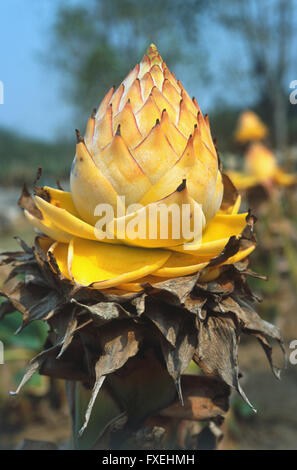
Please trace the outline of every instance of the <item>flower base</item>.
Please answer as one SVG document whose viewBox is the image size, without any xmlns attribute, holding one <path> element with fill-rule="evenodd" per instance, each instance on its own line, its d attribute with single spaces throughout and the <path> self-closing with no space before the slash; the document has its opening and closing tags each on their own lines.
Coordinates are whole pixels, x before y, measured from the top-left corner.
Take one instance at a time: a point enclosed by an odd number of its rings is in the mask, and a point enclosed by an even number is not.
<svg viewBox="0 0 297 470">
<path fill-rule="evenodd" d="M 254 274 L 247 267 L 248 261 L 227 265 L 215 280 L 202 283 L 203 271 L 194 275 L 143 285 L 143 291 L 130 293 L 109 290 L 103 291 L 74 285 L 54 272 L 52 266 L 54 259 L 48 259 L 42 248 L 43 238 L 37 237 L 33 249 L 20 240 L 22 251 L 6 253 L 2 264 L 11 264 L 13 268 L 1 294 L 7 298 L 1 305 L 0 318 L 17 309 L 23 314 L 23 324 L 20 330 L 35 319 L 46 321 L 50 327 L 44 350 L 31 361 L 17 392 L 35 371 L 53 377 L 62 378 L 68 381 L 68 393 L 74 429 L 74 448 L 146 448 L 149 444 L 169 448 L 181 446 L 179 425 L 188 436 L 183 442 L 193 441 L 188 421 L 210 421 L 213 427 L 221 423 L 228 408 L 229 387 L 236 389 L 250 405 L 240 385 L 237 353 L 241 334 L 253 335 L 260 342 L 270 362 L 274 374 L 279 378 L 279 369 L 273 365 L 269 338 L 275 339 L 282 346 L 279 330 L 259 317 L 253 306 L 255 299 L 248 286 L 246 277 Z M 231 241 L 219 257 L 209 263 L 214 269 L 234 246 Z M 184 375 L 192 360 L 200 367 L 200 375 Z M 245 233 L 239 242 L 247 244 L 248 238 Z M 194 445 L 198 445 L 198 436 Z"/>
</svg>

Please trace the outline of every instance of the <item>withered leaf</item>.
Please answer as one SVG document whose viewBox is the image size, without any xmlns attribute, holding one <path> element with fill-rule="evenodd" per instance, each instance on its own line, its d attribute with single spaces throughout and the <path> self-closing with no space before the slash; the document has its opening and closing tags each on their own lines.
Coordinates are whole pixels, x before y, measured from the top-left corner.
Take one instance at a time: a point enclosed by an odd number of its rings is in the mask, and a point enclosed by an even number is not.
<svg viewBox="0 0 297 470">
<path fill-rule="evenodd" d="M 230 388 L 224 382 L 213 377 L 199 375 L 184 375 L 181 379 L 184 401 L 184 406 L 181 406 L 180 402 L 176 401 L 166 408 L 160 411 L 160 415 L 176 419 L 199 420 L 213 419 L 219 416 L 224 416 L 229 408 L 229 402 Z"/>
<path fill-rule="evenodd" d="M 221 304 L 224 308 L 228 308 L 236 312 L 238 318 L 242 323 L 245 330 L 254 331 L 262 333 L 278 341 L 281 341 L 281 334 L 279 328 L 272 324 L 262 319 L 254 309 L 252 304 L 241 298 L 236 298 L 236 302 L 234 298 L 229 298 L 224 300 Z M 230 304 L 233 304 L 231 309 Z"/>
<path fill-rule="evenodd" d="M 118 325 L 106 325 L 99 330 L 97 339 L 101 348 L 101 352 L 95 366 L 95 383 L 92 390 L 92 394 L 85 415 L 85 421 L 79 432 L 81 436 L 87 426 L 95 400 L 102 385 L 105 379 L 106 375 L 110 374 L 124 365 L 130 357 L 134 356 L 138 351 L 140 342 L 142 338 L 140 330 L 135 325 L 122 322 L 119 322 Z"/>
<path fill-rule="evenodd" d="M 33 375 L 36 372 L 40 369 L 43 363 L 46 359 L 46 358 L 57 350 L 57 346 L 55 345 L 43 351 L 36 356 L 32 359 L 31 360 L 28 365 L 25 373 L 22 379 L 15 392 L 10 392 L 11 395 L 15 395 L 18 394 L 21 389 L 28 381 Z"/>
<path fill-rule="evenodd" d="M 136 309 L 137 315 L 140 316 L 144 313 L 146 306 L 146 300 L 147 296 L 146 294 L 142 294 L 132 299 L 131 303 Z"/>
<path fill-rule="evenodd" d="M 239 239 L 234 236 L 230 237 L 227 243 L 221 253 L 212 259 L 210 261 L 208 265 L 210 267 L 216 266 L 224 262 L 229 258 L 236 254 L 239 250 L 240 243 Z"/>
<path fill-rule="evenodd" d="M 36 370 L 53 377 L 82 381 L 92 393 L 82 428 L 85 429 L 98 393 L 103 384 L 100 397 L 109 387 L 119 403 L 119 408 L 109 419 L 119 415 L 122 409 L 127 412 L 128 419 L 125 431 L 134 428 L 152 413 L 170 405 L 176 400 L 176 388 L 182 402 L 181 375 L 187 367 L 193 356 L 205 372 L 217 376 L 217 382 L 223 387 L 223 382 L 237 389 L 247 401 L 238 381 L 237 351 L 239 335 L 244 332 L 255 336 L 262 345 L 277 376 L 279 370 L 272 364 L 271 349 L 267 337 L 275 339 L 281 344 L 279 330 L 261 319 L 245 300 L 254 298 L 246 280 L 248 262 L 244 261 L 226 267 L 217 280 L 199 284 L 199 274 L 144 285 L 141 292 L 126 292 L 115 289 L 103 291 L 73 284 L 62 276 L 54 258 L 50 258 L 42 249 L 37 236 L 33 250 L 21 242 L 24 251 L 5 253 L 2 263 L 13 265 L 10 282 L 3 287 L 3 295 L 7 298 L 0 308 L 0 318 L 17 308 L 23 315 L 23 326 L 36 319 L 46 320 L 51 327 L 45 347 L 45 351 L 32 360 L 20 386 L 27 381 Z M 225 248 L 209 265 L 216 266 L 237 252 L 256 243 L 253 232 L 254 218 L 249 214 L 247 218 L 247 226 L 238 238 L 231 237 Z M 213 408 L 209 407 L 209 416 L 226 403 L 226 395 L 213 397 L 209 391 Z M 225 180 L 225 204 L 235 203 L 235 193 Z M 202 405 L 200 399 L 209 397 L 196 396 L 190 404 Z M 17 286 L 13 285 L 18 274 L 25 275 Z M 31 204 L 28 194 L 22 204 Z M 184 411 L 188 410 L 186 394 Z M 150 357 L 145 356 L 150 349 Z"/>
<path fill-rule="evenodd" d="M 184 321 L 183 311 L 172 306 L 169 306 L 163 303 L 159 302 L 152 298 L 149 298 L 146 305 L 145 316 L 148 317 L 159 330 L 169 343 L 175 348 L 179 333 Z"/>
<path fill-rule="evenodd" d="M 193 289 L 199 277 L 199 273 L 194 275 L 181 277 L 155 283 L 154 283 L 153 287 L 151 284 L 147 283 L 143 285 L 145 292 L 161 301 L 163 301 L 169 304 L 178 306 L 182 304 Z"/>
<path fill-rule="evenodd" d="M 96 321 L 101 324 L 112 321 L 112 320 L 120 318 L 127 317 L 128 313 L 121 305 L 114 302 L 101 302 L 90 305 L 87 305 L 77 301 L 75 298 L 71 298 L 71 302 L 83 308 L 94 316 Z"/>
<path fill-rule="evenodd" d="M 146 418 L 171 404 L 176 398 L 176 389 L 173 382 L 166 369 L 160 361 L 153 349 L 146 349 L 131 359 L 120 369 L 107 377 L 107 383 L 111 390 L 113 395 L 117 400 L 123 409 L 127 411 L 128 415 L 128 429 L 134 429 L 143 423 Z"/>
<path fill-rule="evenodd" d="M 9 292 L 4 291 L 4 295 L 8 296 L 15 309 L 19 310 L 23 315 L 23 321 L 22 325 L 19 329 L 18 332 L 22 330 L 27 324 L 34 320 L 39 320 L 47 318 L 54 314 L 57 309 L 63 304 L 63 300 L 56 291 L 50 291 L 39 286 L 35 286 L 31 284 L 27 285 L 21 281 L 13 288 L 13 290 Z"/>
<path fill-rule="evenodd" d="M 198 335 L 198 346 L 195 355 L 195 360 L 205 373 L 214 375 L 220 378 L 227 384 L 237 390 L 249 406 L 255 411 L 242 389 L 239 382 L 238 357 L 238 336 L 239 332 L 231 318 L 225 317 L 208 316 L 206 320 L 201 323 Z"/>
<path fill-rule="evenodd" d="M 168 372 L 173 379 L 176 386 L 180 401 L 183 405 L 183 400 L 180 379 L 182 374 L 186 369 L 192 360 L 197 344 L 197 330 L 193 318 L 186 318 L 179 328 L 174 347 L 165 340 L 161 340 L 161 346 Z"/>
<path fill-rule="evenodd" d="M 207 297 L 204 295 L 200 295 L 199 297 L 195 296 L 188 296 L 184 303 L 184 306 L 186 310 L 200 317 L 202 313 L 203 308 L 207 301 Z"/>
<path fill-rule="evenodd" d="M 37 207 L 34 202 L 34 201 L 26 185 L 24 183 L 21 195 L 18 201 L 18 204 L 20 208 L 25 209 L 34 216 L 40 219 L 44 218 L 43 217 L 41 212 Z"/>
<path fill-rule="evenodd" d="M 230 179 L 227 175 L 223 173 L 222 175 L 223 185 L 224 187 L 223 198 L 220 209 L 223 210 L 227 210 L 229 207 L 234 206 L 238 196 L 238 192 L 236 188 Z"/>
</svg>

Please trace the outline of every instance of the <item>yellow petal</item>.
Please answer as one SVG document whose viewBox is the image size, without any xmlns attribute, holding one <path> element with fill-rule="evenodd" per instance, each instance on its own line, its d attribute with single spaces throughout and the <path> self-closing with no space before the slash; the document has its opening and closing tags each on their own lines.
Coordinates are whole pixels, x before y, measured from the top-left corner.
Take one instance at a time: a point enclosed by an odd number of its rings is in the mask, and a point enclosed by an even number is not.
<svg viewBox="0 0 297 470">
<path fill-rule="evenodd" d="M 198 129 L 201 137 L 200 138 L 210 151 L 210 152 L 214 159 L 213 163 L 216 167 L 217 165 L 217 154 L 211 134 L 209 126 L 208 119 L 207 117 L 207 121 L 203 116 L 201 112 L 198 112 L 197 118 L 198 122 Z"/>
<path fill-rule="evenodd" d="M 178 83 L 178 82 L 175 77 L 174 73 L 170 72 L 165 63 L 164 66 L 164 81 L 167 79 L 175 88 L 180 95 L 181 91 L 180 86 Z M 164 83 L 163 84 L 164 86 Z"/>
<path fill-rule="evenodd" d="M 171 146 L 173 146 L 175 151 L 178 156 L 182 155 L 185 149 L 187 144 L 187 140 L 184 135 L 180 132 L 173 122 L 169 118 L 169 116 L 166 110 L 164 109 L 161 117 L 160 126 L 162 130 L 166 136 Z"/>
<path fill-rule="evenodd" d="M 124 246 L 109 246 L 103 243 L 74 238 L 70 244 L 68 256 L 72 277 L 77 283 L 85 286 L 91 284 L 95 287 L 100 289 L 112 287 L 144 277 L 160 268 L 167 260 L 171 253 L 164 250 L 149 250 Z"/>
<path fill-rule="evenodd" d="M 123 81 L 124 89 L 124 91 L 120 108 L 121 109 L 123 108 L 125 101 L 126 103 L 127 92 L 129 89 L 129 88 L 134 86 L 135 85 L 135 81 L 138 77 L 140 66 L 139 64 L 136 64 L 134 68 L 135 69 L 130 70 L 130 71 L 127 76 Z"/>
<path fill-rule="evenodd" d="M 215 279 L 220 275 L 222 271 L 222 267 L 214 267 L 216 268 L 207 269 L 205 273 L 202 273 L 202 274 L 199 279 L 200 282 L 209 282 Z"/>
<path fill-rule="evenodd" d="M 255 247 L 256 247 L 255 245 L 251 245 L 251 246 L 243 250 L 238 251 L 236 254 L 226 260 L 223 264 L 233 264 L 238 262 L 245 258 L 254 251 Z"/>
<path fill-rule="evenodd" d="M 204 243 L 201 241 L 187 243 L 184 245 L 168 247 L 170 250 L 182 253 L 191 254 L 204 258 L 205 261 L 210 259 L 218 255 L 222 251 L 229 240 L 229 238 L 224 238 L 217 240 L 213 241 Z"/>
<path fill-rule="evenodd" d="M 99 218 L 94 215 L 95 207 L 100 203 L 109 204 L 116 212 L 118 200 L 118 195 L 110 181 L 104 175 L 96 165 L 91 155 L 88 151 L 83 141 L 79 141 L 76 147 L 76 156 L 73 163 L 70 179 L 70 183 L 73 200 L 81 218 L 92 225 L 95 225 Z M 65 206 L 60 206 L 79 218 L 77 213 L 75 214 Z"/>
<path fill-rule="evenodd" d="M 178 112 L 181 99 L 181 96 L 179 92 L 176 88 L 169 80 L 170 79 L 165 79 L 163 83 L 162 92 L 165 97 L 171 104 L 175 109 L 177 113 Z"/>
<path fill-rule="evenodd" d="M 97 240 L 96 235 L 95 237 L 94 227 L 88 224 L 82 220 L 74 216 L 70 213 L 64 209 L 59 208 L 49 203 L 43 199 L 35 195 L 35 202 L 37 206 L 46 217 L 50 221 L 56 225 L 59 228 L 69 234 L 91 240 Z M 107 243 L 114 243 L 117 241 L 111 240 L 106 240 Z M 102 234 L 102 239 L 105 239 L 104 234 Z"/>
<path fill-rule="evenodd" d="M 149 71 L 151 67 L 151 62 L 149 57 L 145 54 L 142 59 L 139 65 L 140 65 L 138 77 L 141 80 Z"/>
<path fill-rule="evenodd" d="M 164 82 L 164 76 L 162 71 L 160 67 L 156 62 L 155 65 L 152 66 L 150 70 L 150 73 L 152 77 L 155 84 L 159 90 L 162 90 L 163 80 Z M 159 62 L 158 59 L 157 62 Z"/>
<path fill-rule="evenodd" d="M 155 276 L 166 277 L 176 277 L 188 275 L 192 274 L 199 271 L 207 266 L 208 262 L 198 257 L 189 254 L 179 253 L 173 253 L 164 265 L 154 273 Z"/>
<path fill-rule="evenodd" d="M 41 249 L 46 254 L 49 249 L 55 242 L 54 240 L 46 236 L 45 237 L 41 236 L 38 236 L 37 239 L 38 244 Z"/>
<path fill-rule="evenodd" d="M 59 268 L 61 272 L 66 278 L 71 279 L 71 276 L 69 272 L 68 259 L 68 252 L 69 244 L 61 243 L 54 243 L 50 248 L 49 250 L 53 255 L 54 256 Z"/>
<path fill-rule="evenodd" d="M 204 206 L 204 210 L 207 222 L 209 222 L 217 213 L 218 212 L 222 202 L 224 189 L 221 172 L 219 170 L 217 174 L 217 179 L 214 193 L 211 198 L 211 196 L 212 192 L 209 193 L 209 200 L 207 201 L 206 202 Z"/>
<path fill-rule="evenodd" d="M 187 246 L 171 247 L 170 250 L 186 253 L 193 254 L 200 257 L 201 256 L 210 259 L 218 255 L 224 248 L 231 236 L 238 236 L 242 232 L 246 225 L 246 213 L 242 214 L 227 215 L 218 214 L 207 224 L 202 236 L 201 243 L 192 244 L 187 244 Z"/>
<path fill-rule="evenodd" d="M 156 183 L 164 174 L 170 168 L 174 165 L 178 158 L 178 156 L 165 135 L 162 130 L 159 121 L 157 123 L 148 135 L 132 152 L 134 157 L 149 179 L 152 184 Z"/>
<path fill-rule="evenodd" d="M 198 114 L 198 118 L 199 124 L 195 128 L 193 136 L 193 144 L 194 152 L 197 157 L 201 162 L 208 170 L 210 175 L 214 175 L 218 170 L 218 160 L 216 152 L 214 148 L 210 134 L 208 131 L 204 121 L 202 117 L 202 114 Z"/>
<path fill-rule="evenodd" d="M 104 149 L 100 154 L 99 158 L 96 158 L 96 163 L 99 167 L 104 175 L 108 178 L 118 195 L 125 196 L 127 205 L 138 202 L 145 193 L 151 186 L 149 179 L 146 175 L 129 150 L 123 138 L 119 135 L 115 135 L 111 144 Z"/>
<path fill-rule="evenodd" d="M 110 102 L 112 106 L 113 112 L 115 114 L 118 112 L 122 96 L 123 96 L 125 89 L 125 87 L 123 83 L 119 86 L 119 88 L 114 93 Z"/>
<path fill-rule="evenodd" d="M 116 238 L 124 240 L 127 243 L 135 246 L 150 247 L 167 247 L 179 245 L 187 240 L 200 237 L 205 223 L 205 219 L 200 205 L 195 202 L 189 195 L 184 181 L 174 192 L 165 198 L 141 208 L 130 214 L 112 221 L 107 228 L 108 233 L 114 233 Z M 185 208 L 189 209 L 188 213 Z M 186 225 L 187 221 L 189 226 Z"/>
<path fill-rule="evenodd" d="M 113 117 L 113 108 L 111 104 L 107 107 L 106 111 L 100 120 L 96 120 L 93 139 L 92 141 L 92 145 L 90 148 L 94 153 L 97 150 L 99 150 L 104 147 L 110 143 L 113 137 L 112 119 Z"/>
<path fill-rule="evenodd" d="M 92 144 L 92 140 L 94 135 L 95 129 L 95 119 L 92 113 L 92 116 L 88 119 L 86 128 L 85 133 L 85 141 L 87 146 Z"/>
<path fill-rule="evenodd" d="M 96 121 L 97 119 L 99 120 L 102 118 L 106 111 L 110 102 L 112 97 L 114 98 L 115 94 L 114 93 L 114 88 L 113 86 L 105 96 L 102 101 L 97 111 L 96 116 Z"/>
<path fill-rule="evenodd" d="M 152 91 L 152 96 L 156 103 L 159 109 L 162 110 L 166 109 L 167 112 L 171 121 L 174 123 L 177 121 L 179 115 L 178 111 L 167 99 L 155 85 Z M 172 144 L 174 145 L 174 141 Z"/>
<path fill-rule="evenodd" d="M 190 112 L 186 105 L 185 100 L 181 100 L 180 104 L 180 108 L 178 122 L 177 126 L 178 128 L 184 135 L 187 139 L 194 131 L 194 127 L 196 123 L 197 125 L 197 119 L 195 115 Z"/>
<path fill-rule="evenodd" d="M 50 237 L 51 239 L 66 243 L 71 240 L 71 235 L 61 230 L 53 223 L 48 219 L 44 218 L 40 219 L 36 217 L 26 210 L 24 210 L 24 214 L 29 222 L 39 231 L 44 234 Z"/>
<path fill-rule="evenodd" d="M 223 263 L 217 266 L 212 268 L 206 269 L 205 273 L 203 273 L 199 279 L 202 282 L 209 282 L 215 279 L 220 275 L 223 270 L 224 265 L 234 264 L 235 263 L 240 261 L 245 258 L 251 253 L 252 253 L 255 248 L 255 244 L 244 250 L 241 250 L 233 256 L 229 258 Z"/>
<path fill-rule="evenodd" d="M 121 112 L 116 115 L 113 120 L 113 129 L 114 135 L 120 124 L 121 134 L 126 143 L 129 148 L 135 147 L 142 139 L 142 136 L 138 128 L 134 113 L 132 107 L 131 103 L 132 102 L 128 101 Z"/>
<path fill-rule="evenodd" d="M 190 112 L 195 116 L 197 115 L 197 111 L 195 106 L 192 100 L 187 92 L 179 80 L 178 82 L 181 89 L 181 97 L 184 101 L 189 111 Z"/>
<path fill-rule="evenodd" d="M 144 137 L 147 136 L 155 124 L 157 119 L 160 119 L 161 113 L 160 109 L 159 109 L 154 100 L 150 93 L 150 95 L 140 110 L 136 113 L 136 118 L 138 125 L 139 130 Z"/>
<path fill-rule="evenodd" d="M 143 288 L 141 285 L 141 283 L 124 283 L 117 286 L 117 289 L 123 290 L 127 292 L 139 292 L 143 290 Z"/>
<path fill-rule="evenodd" d="M 215 241 L 224 238 L 228 238 L 234 235 L 239 235 L 246 226 L 246 222 L 247 212 L 242 214 L 230 215 L 218 215 L 213 218 L 207 225 L 203 234 L 202 244 Z"/>
<path fill-rule="evenodd" d="M 136 112 L 142 107 L 143 103 L 141 92 L 140 81 L 137 77 L 129 88 L 128 88 L 126 84 L 124 82 L 125 88 L 125 90 L 121 99 L 120 105 L 119 107 L 119 111 L 121 111 L 129 100 L 130 100 L 134 112 Z"/>
<path fill-rule="evenodd" d="M 49 194 L 50 198 L 49 202 L 53 205 L 55 206 L 66 210 L 72 214 L 78 217 L 78 213 L 76 209 L 73 201 L 72 194 L 69 192 L 45 186 L 44 185 L 43 189 Z"/>
<path fill-rule="evenodd" d="M 213 196 L 215 191 L 217 178 L 217 171 L 210 173 L 208 166 L 202 162 L 204 153 L 209 153 L 209 151 L 201 142 L 200 153 L 196 154 L 194 151 L 194 139 L 192 136 L 189 140 L 183 154 L 172 167 L 168 169 L 161 179 L 145 194 L 140 203 L 144 205 L 157 201 L 165 197 L 170 193 L 174 192 L 175 188 L 180 184 L 184 178 L 187 182 L 187 188 L 190 195 L 196 202 L 202 205 L 203 212 L 205 209 L 205 204 L 208 203 L 208 198 Z M 211 160 L 214 157 L 210 156 Z M 207 162 L 207 157 L 204 158 Z"/>
<path fill-rule="evenodd" d="M 141 79 L 140 82 L 142 94 L 144 102 L 146 101 L 152 90 L 155 85 L 153 80 L 152 77 L 148 71 Z"/>
</svg>

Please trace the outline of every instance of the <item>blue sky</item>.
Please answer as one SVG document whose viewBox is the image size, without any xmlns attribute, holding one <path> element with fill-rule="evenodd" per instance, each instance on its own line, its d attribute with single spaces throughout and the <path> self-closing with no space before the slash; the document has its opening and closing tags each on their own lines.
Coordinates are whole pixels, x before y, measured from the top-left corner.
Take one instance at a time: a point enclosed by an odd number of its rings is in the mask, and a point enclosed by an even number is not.
<svg viewBox="0 0 297 470">
<path fill-rule="evenodd" d="M 0 104 L 0 127 L 11 129 L 17 129 L 19 133 L 43 139 L 52 140 L 59 136 L 72 136 L 75 125 L 72 108 L 63 98 L 62 91 L 63 76 L 50 65 L 46 63 L 45 57 L 50 45 L 51 35 L 51 27 L 55 18 L 56 5 L 59 0 L 2 0 L 0 11 L 0 79 L 4 86 L 4 104 Z M 224 32 L 210 22 L 202 38 L 203 44 L 211 45 L 210 68 L 212 80 L 209 84 L 198 84 L 189 77 L 188 70 L 178 67 L 174 70 L 191 95 L 195 95 L 203 111 L 208 112 L 219 103 L 219 96 L 234 103 L 243 103 L 249 106 L 253 97 L 250 91 L 245 88 L 246 83 L 242 82 L 242 90 L 227 86 L 223 79 L 222 71 L 227 61 L 235 57 L 242 62 L 246 60 L 244 51 L 228 33 Z M 76 0 L 63 0 L 74 4 Z M 232 75 L 231 71 L 227 69 L 227 74 Z"/>
<path fill-rule="evenodd" d="M 0 105 L 0 126 L 8 128 L 17 129 L 20 133 L 51 140 L 55 134 L 63 134 L 61 127 L 71 114 L 71 109 L 61 98 L 61 76 L 44 63 L 44 54 L 48 50 L 51 24 L 54 18 L 54 3 L 47 0 L 6 0 L 1 2 L 0 17 L 0 79 L 4 86 L 4 104 Z"/>
<path fill-rule="evenodd" d="M 63 77 L 60 72 L 56 71 L 45 59 L 50 44 L 51 34 L 51 27 L 55 18 L 56 0 L 2 0 L 0 14 L 0 79 L 4 86 L 4 104 L 0 104 L 0 127 L 16 130 L 22 134 L 44 139 L 52 140 L 57 136 L 72 136 L 75 124 L 73 120 L 73 111 L 68 103 L 63 99 L 62 90 Z M 176 71 L 179 77 L 188 89 L 190 94 L 196 96 L 202 109 L 206 112 L 220 87 L 219 75 L 216 79 L 216 74 L 220 53 L 225 57 L 227 51 L 223 43 L 229 40 L 224 36 L 218 41 L 216 37 L 217 30 L 210 28 L 206 39 L 220 45 L 213 61 L 213 67 L 215 79 L 207 90 L 196 86 L 180 66 Z M 73 4 L 76 0 L 65 0 Z"/>
</svg>

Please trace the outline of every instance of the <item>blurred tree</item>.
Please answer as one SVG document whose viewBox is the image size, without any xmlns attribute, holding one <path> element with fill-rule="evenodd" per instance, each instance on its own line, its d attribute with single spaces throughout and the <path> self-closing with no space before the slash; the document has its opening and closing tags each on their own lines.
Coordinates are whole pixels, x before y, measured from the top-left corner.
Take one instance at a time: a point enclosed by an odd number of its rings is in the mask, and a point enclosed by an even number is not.
<svg viewBox="0 0 297 470">
<path fill-rule="evenodd" d="M 289 104 L 289 82 L 295 78 L 294 73 L 295 62 L 294 57 L 294 47 L 296 47 L 296 22 L 297 10 L 293 0 L 247 0 L 243 1 L 233 0 L 226 0 L 222 3 L 217 0 L 212 3 L 215 19 L 226 28 L 236 33 L 238 40 L 243 42 L 249 61 L 248 70 L 242 70 L 242 81 L 246 78 L 253 84 L 257 93 L 258 102 L 264 112 L 264 118 L 271 122 L 274 132 L 275 143 L 278 148 L 283 150 L 287 143 Z M 242 61 L 236 61 L 237 69 L 245 65 Z"/>
<path fill-rule="evenodd" d="M 59 3 L 53 37 L 54 47 L 51 54 L 55 63 L 70 77 L 64 80 L 67 85 L 67 96 L 79 111 L 88 112 L 97 105 L 112 85 L 117 86 L 130 69 L 139 61 L 147 47 L 152 42 L 156 43 L 170 67 L 179 61 L 182 53 L 183 62 L 189 64 L 191 60 L 191 54 L 195 51 L 195 61 L 197 61 L 198 41 L 198 35 L 199 31 L 197 17 L 204 9 L 207 3 L 205 0 L 136 0 L 82 0 L 75 3 L 69 2 Z"/>
</svg>

